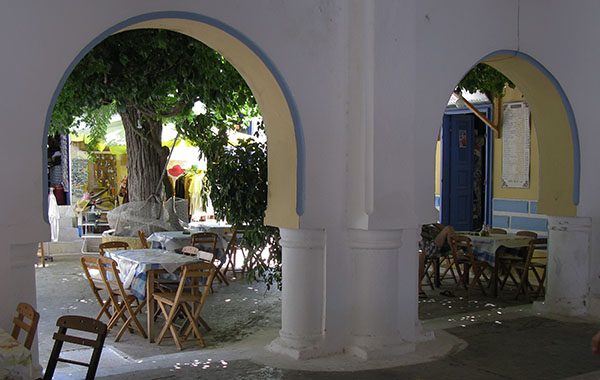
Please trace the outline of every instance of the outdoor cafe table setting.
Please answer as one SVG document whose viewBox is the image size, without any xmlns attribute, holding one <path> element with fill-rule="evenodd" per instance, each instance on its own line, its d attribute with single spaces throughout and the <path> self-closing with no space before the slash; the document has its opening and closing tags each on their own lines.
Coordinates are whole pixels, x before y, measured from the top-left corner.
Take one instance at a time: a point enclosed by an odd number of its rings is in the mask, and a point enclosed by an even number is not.
<svg viewBox="0 0 600 380">
<path fill-rule="evenodd" d="M 215 223 L 198 223 L 188 230 L 178 231 L 161 231 L 152 233 L 147 239 L 153 248 L 175 251 L 191 244 L 191 236 L 194 234 L 204 232 L 210 232 L 215 233 L 219 236 L 216 247 L 215 257 L 220 260 L 223 258 L 224 253 L 227 242 L 223 237 L 224 232 L 231 227 L 230 225 Z"/>
<path fill-rule="evenodd" d="M 25 380 L 32 379 L 33 375 L 33 368 L 31 352 L 27 348 L 12 337 L 10 333 L 9 333 L 0 328 L 0 379 L 6 379 Z"/>
<path fill-rule="evenodd" d="M 137 298 L 142 300 L 147 298 L 147 329 L 149 342 L 153 341 L 154 314 L 155 306 L 153 301 L 154 289 L 154 280 L 156 275 L 168 273 L 173 274 L 177 269 L 183 265 L 199 261 L 197 257 L 184 255 L 161 249 L 131 249 L 127 250 L 106 251 L 105 255 L 116 261 L 119 268 L 121 278 L 124 288 L 130 289 Z"/>
<path fill-rule="evenodd" d="M 497 285 L 498 257 L 497 252 L 500 247 L 511 248 L 516 248 L 527 247 L 531 239 L 529 236 L 524 236 L 504 234 L 490 234 L 486 236 L 481 236 L 479 232 L 461 231 L 456 231 L 457 235 L 466 236 L 470 238 L 475 259 L 486 262 L 492 266 L 494 273 L 493 290 L 494 296 L 497 296 Z"/>
</svg>

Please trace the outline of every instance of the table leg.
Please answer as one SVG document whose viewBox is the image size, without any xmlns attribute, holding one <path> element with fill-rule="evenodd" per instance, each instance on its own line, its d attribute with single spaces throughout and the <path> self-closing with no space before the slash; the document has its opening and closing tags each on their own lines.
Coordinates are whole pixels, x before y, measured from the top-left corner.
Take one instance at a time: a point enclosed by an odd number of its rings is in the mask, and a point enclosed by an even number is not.
<svg viewBox="0 0 600 380">
<path fill-rule="evenodd" d="M 440 258 L 436 258 L 433 263 L 434 265 L 434 281 L 435 287 L 439 288 L 441 287 L 440 272 Z"/>
<path fill-rule="evenodd" d="M 499 262 L 498 255 L 495 255 L 494 266 L 492 272 L 492 280 L 491 278 L 492 284 L 492 293 L 494 297 L 498 297 L 498 274 Z"/>
<path fill-rule="evenodd" d="M 153 297 L 154 289 L 154 278 L 155 274 L 153 269 L 147 272 L 146 290 L 147 308 L 147 324 L 148 340 L 151 344 L 154 340 L 153 331 L 154 321 L 155 305 Z"/>
</svg>

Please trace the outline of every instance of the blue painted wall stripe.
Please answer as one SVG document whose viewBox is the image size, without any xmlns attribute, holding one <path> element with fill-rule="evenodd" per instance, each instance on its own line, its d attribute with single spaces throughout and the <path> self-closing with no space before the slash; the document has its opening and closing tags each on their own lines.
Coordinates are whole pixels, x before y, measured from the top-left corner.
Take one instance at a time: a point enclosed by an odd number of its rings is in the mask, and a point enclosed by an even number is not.
<svg viewBox="0 0 600 380">
<path fill-rule="evenodd" d="M 513 216 L 510 221 L 510 228 L 515 229 L 523 230 L 542 231 L 547 231 L 547 225 L 548 223 L 546 219 L 538 218 L 523 217 Z"/>
<path fill-rule="evenodd" d="M 537 201 L 531 201 L 530 204 L 530 213 L 533 214 L 537 214 Z"/>
<path fill-rule="evenodd" d="M 492 221 L 492 227 L 503 228 L 509 228 L 509 216 L 499 215 L 494 215 Z"/>
<path fill-rule="evenodd" d="M 494 199 L 493 204 L 493 210 L 496 211 L 517 212 L 524 213 L 528 213 L 529 207 L 529 201 L 519 200 L 514 200 Z"/>
</svg>

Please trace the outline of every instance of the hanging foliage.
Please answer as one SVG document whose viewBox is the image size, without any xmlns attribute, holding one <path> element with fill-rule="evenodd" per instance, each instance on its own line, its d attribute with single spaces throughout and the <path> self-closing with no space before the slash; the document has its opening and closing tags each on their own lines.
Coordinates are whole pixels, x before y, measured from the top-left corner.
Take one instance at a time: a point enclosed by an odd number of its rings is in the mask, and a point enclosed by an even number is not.
<svg viewBox="0 0 600 380">
<path fill-rule="evenodd" d="M 494 68 L 484 63 L 479 63 L 470 70 L 461 80 L 457 86 L 456 90 L 459 94 L 463 90 L 473 93 L 479 91 L 485 94 L 491 102 L 493 99 L 503 97 L 505 86 L 509 86 L 511 88 L 515 88 L 515 86 L 510 80 L 510 79 Z"/>
</svg>

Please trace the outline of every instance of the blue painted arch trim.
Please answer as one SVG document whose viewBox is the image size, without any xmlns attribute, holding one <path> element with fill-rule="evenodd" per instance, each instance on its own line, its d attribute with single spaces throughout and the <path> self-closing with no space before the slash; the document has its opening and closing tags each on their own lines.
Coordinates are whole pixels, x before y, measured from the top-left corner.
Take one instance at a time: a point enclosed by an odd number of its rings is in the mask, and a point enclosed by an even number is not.
<svg viewBox="0 0 600 380">
<path fill-rule="evenodd" d="M 480 60 L 482 61 L 495 56 L 502 55 L 511 55 L 525 60 L 536 68 L 547 77 L 554 86 L 561 99 L 567 115 L 569 122 L 572 137 L 574 166 L 573 191 L 572 198 L 575 205 L 579 205 L 580 197 L 581 155 L 580 150 L 580 145 L 577 126 L 573 109 L 564 90 L 556 78 L 537 60 L 528 54 L 512 50 L 498 50 L 487 55 Z"/>
<path fill-rule="evenodd" d="M 297 176 L 296 211 L 299 216 L 304 213 L 305 201 L 305 145 L 303 131 L 299 112 L 291 91 L 285 79 L 274 63 L 260 47 L 242 32 L 223 22 L 214 18 L 196 13 L 177 11 L 162 11 L 149 13 L 133 17 L 119 23 L 109 28 L 88 43 L 70 64 L 60 80 L 51 100 L 47 113 L 44 129 L 42 151 L 45 152 L 52 113 L 58 97 L 67 79 L 75 67 L 86 54 L 94 47 L 109 36 L 129 26 L 142 22 L 165 18 L 191 20 L 207 24 L 217 28 L 233 36 L 254 52 L 270 71 L 280 87 L 288 105 L 294 126 L 294 131 L 296 140 L 297 160 Z M 47 218 L 47 198 L 48 190 L 46 181 L 43 181 L 44 185 L 43 203 L 44 207 L 44 218 Z M 43 177 L 46 175 L 45 170 L 47 166 L 47 157 L 44 157 Z"/>
</svg>

